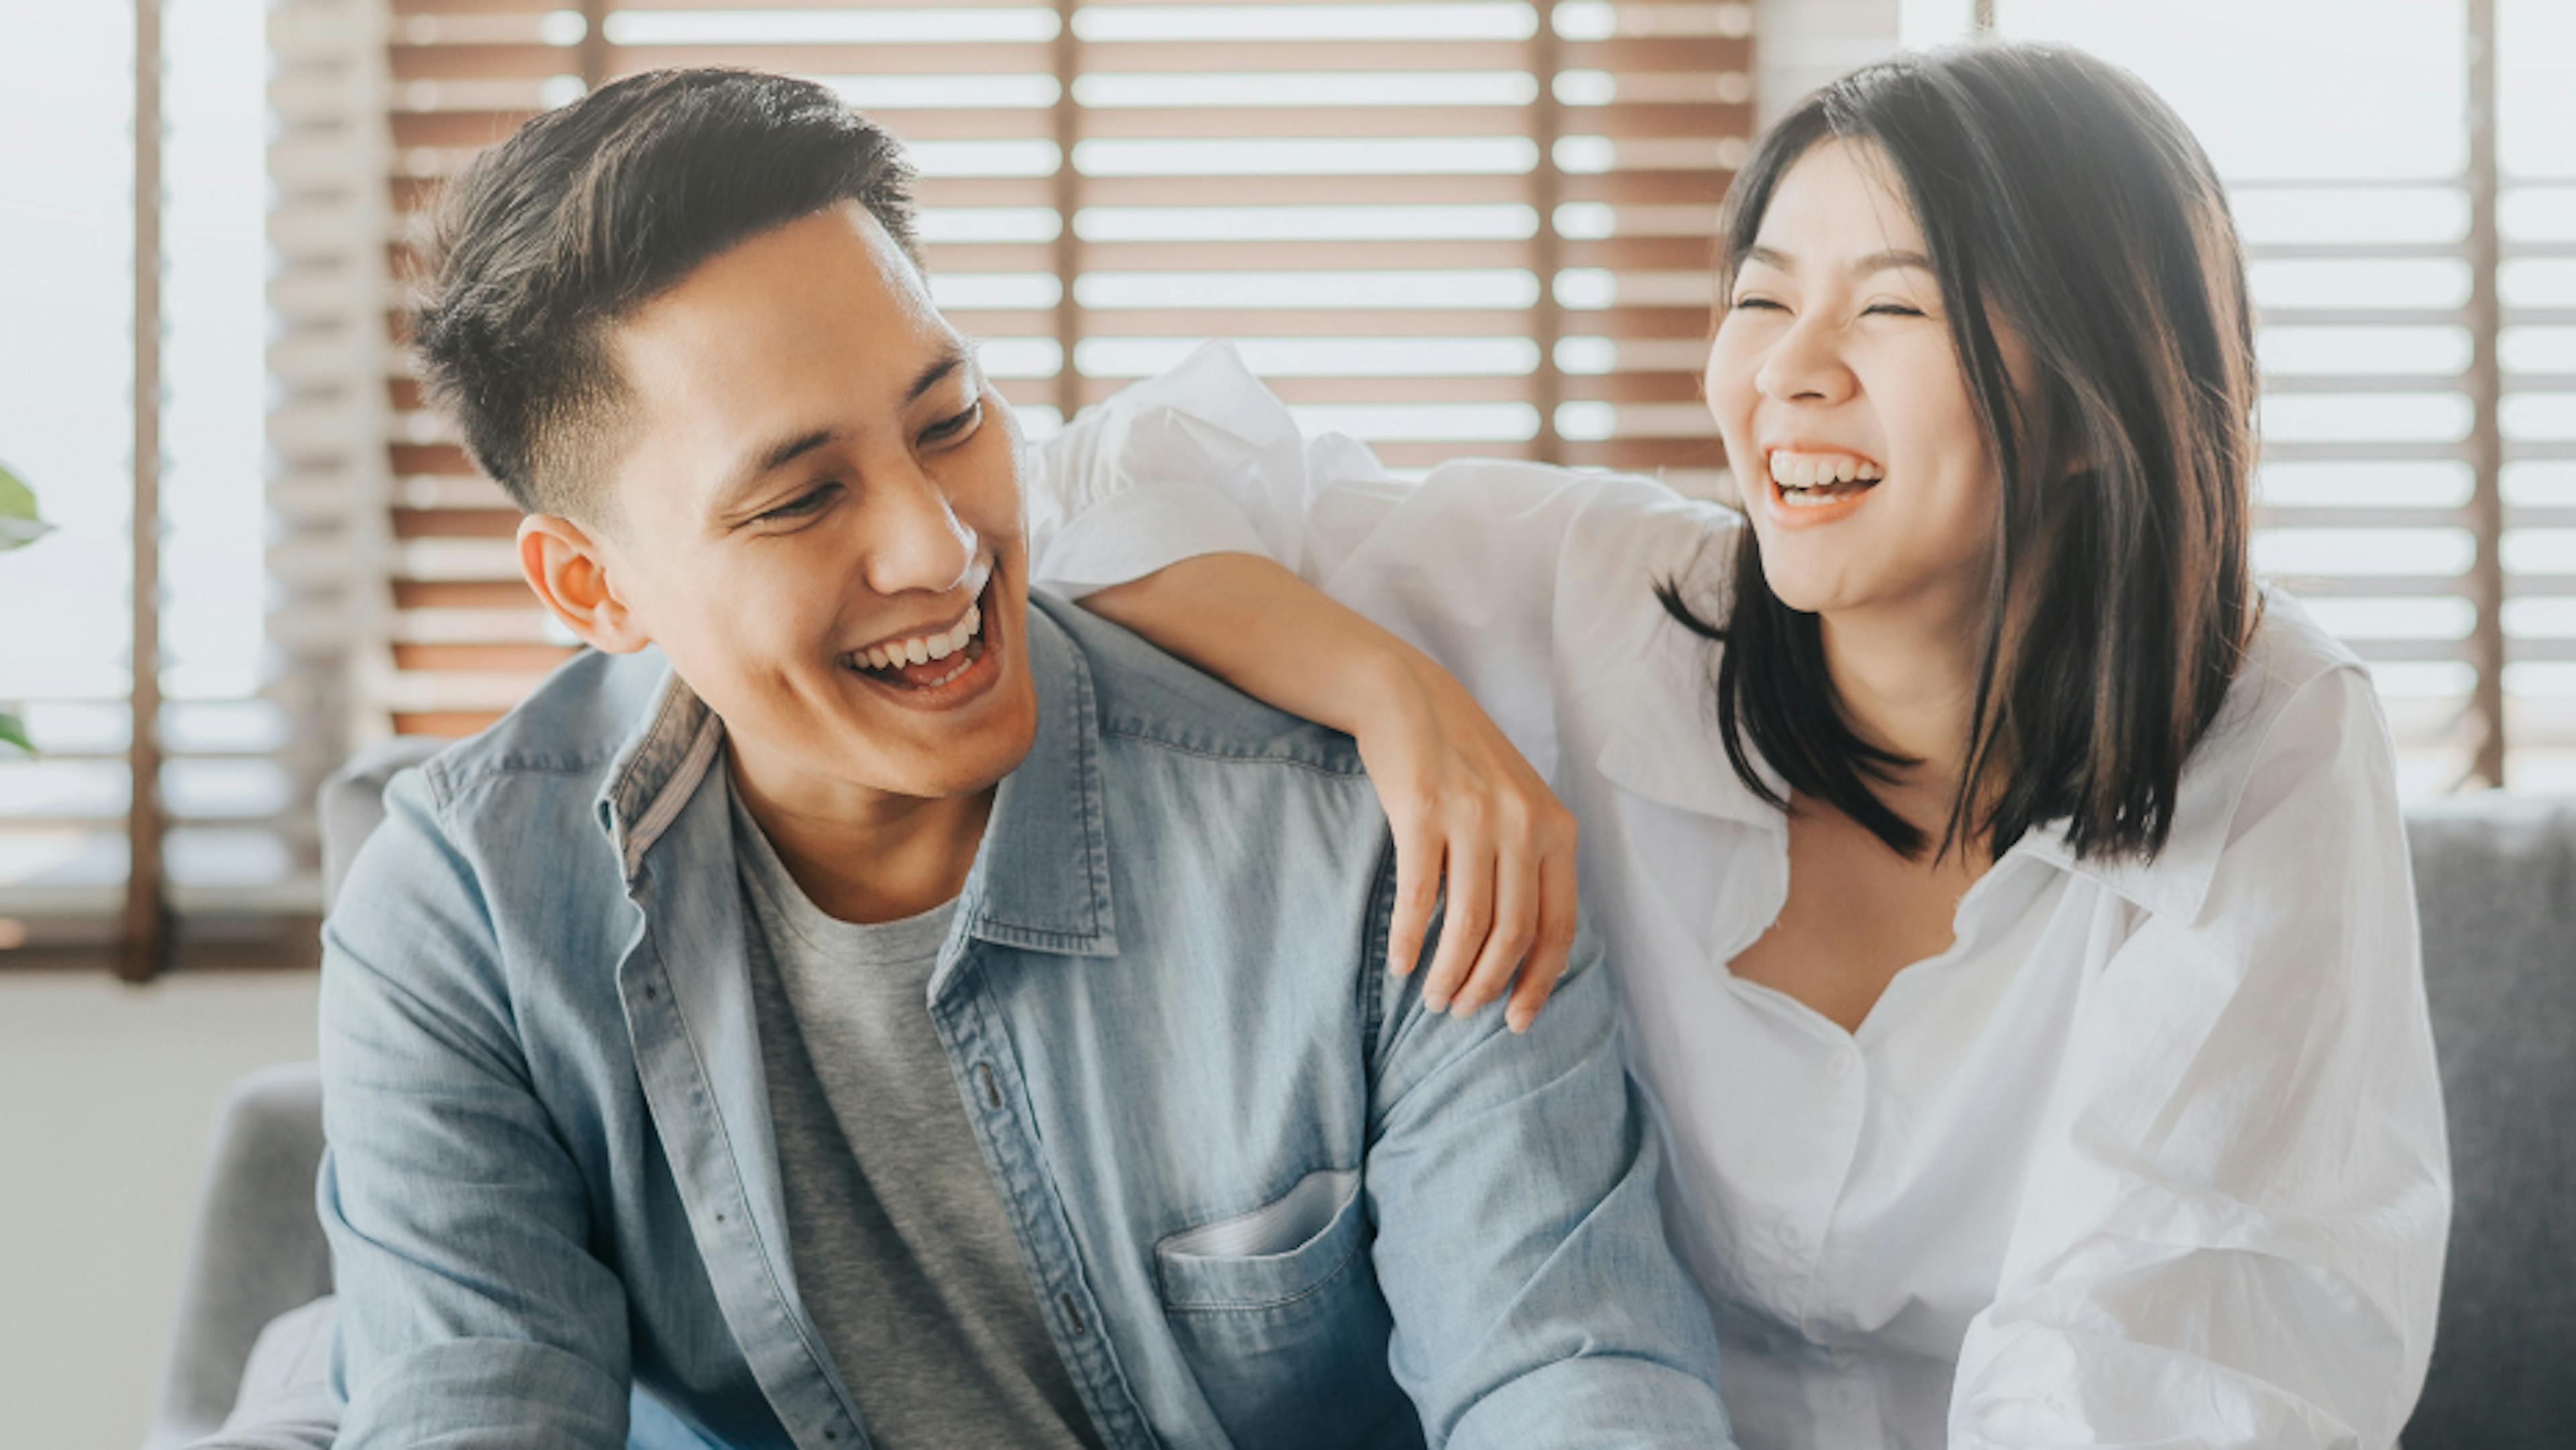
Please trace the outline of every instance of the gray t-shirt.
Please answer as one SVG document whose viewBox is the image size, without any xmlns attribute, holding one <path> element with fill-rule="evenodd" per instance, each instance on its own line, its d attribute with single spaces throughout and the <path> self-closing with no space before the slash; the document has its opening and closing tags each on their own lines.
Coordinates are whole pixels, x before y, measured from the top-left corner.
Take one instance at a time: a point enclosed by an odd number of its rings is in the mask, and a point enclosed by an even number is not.
<svg viewBox="0 0 2576 1450">
<path fill-rule="evenodd" d="M 929 1447 L 1098 1447 L 1098 1438 L 1041 1316 L 1038 1300 L 926 1006 L 927 987 L 955 914 L 954 901 L 917 917 L 873 926 L 841 922 L 818 909 L 796 884 L 737 794 L 731 792 L 743 896 L 753 918 L 751 973 L 785 1200 L 788 1237 L 798 1288 L 877 1445 L 893 1450 Z"/>
</svg>

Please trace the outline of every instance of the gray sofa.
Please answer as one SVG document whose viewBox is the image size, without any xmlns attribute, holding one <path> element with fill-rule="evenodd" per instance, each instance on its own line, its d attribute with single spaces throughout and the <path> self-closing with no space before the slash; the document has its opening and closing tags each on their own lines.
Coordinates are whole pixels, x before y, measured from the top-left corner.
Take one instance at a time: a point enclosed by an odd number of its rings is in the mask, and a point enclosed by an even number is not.
<svg viewBox="0 0 2576 1450">
<path fill-rule="evenodd" d="M 332 1292 L 331 1260 L 314 1205 L 315 1176 L 323 1145 L 318 1068 L 302 1061 L 263 1068 L 237 1083 L 217 1111 L 214 1138 L 158 1405 L 144 1450 L 177 1450 L 218 1432 L 236 1403 L 262 1398 L 260 1391 L 310 1381 L 309 1369 L 323 1349 L 328 1313 L 296 1313 Z M 324 899 L 332 899 L 356 849 L 382 816 L 381 792 L 395 773 L 432 755 L 445 740 L 402 736 L 362 751 L 325 782 L 319 793 Z M 328 1431 L 302 1436 L 307 1443 L 329 1443 Z M 273 1404 L 262 1419 L 276 1429 Z"/>
<path fill-rule="evenodd" d="M 2576 1444 L 2576 801 L 2485 795 L 2447 800 L 2412 813 L 2409 828 L 2424 942 L 2427 985 L 2446 1098 L 2456 1197 L 2438 1331 L 2425 1394 L 2403 1438 L 2406 1450 L 2534 1450 Z"/>
<path fill-rule="evenodd" d="M 2408 821 L 2425 943 L 2426 975 L 2452 1133 L 2457 1203 L 2437 1342 L 2424 1398 L 2404 1437 L 2405 1450 L 2544 1450 L 2576 1439 L 2576 1058 L 2576 802 L 2490 794 L 2450 799 L 2418 809 Z M 309 1063 L 266 1069 L 241 1083 L 223 1109 L 150 1450 L 187 1444 L 216 1430 L 243 1389 L 245 1368 L 266 1384 L 292 1383 L 321 1351 L 322 1315 L 297 1309 L 330 1292 L 329 1262 L 311 1200 L 321 1142 L 318 1079 Z M 439 743 L 396 739 L 361 756 L 323 788 L 325 882 L 335 884 L 348 854 L 378 818 L 383 783 Z"/>
</svg>

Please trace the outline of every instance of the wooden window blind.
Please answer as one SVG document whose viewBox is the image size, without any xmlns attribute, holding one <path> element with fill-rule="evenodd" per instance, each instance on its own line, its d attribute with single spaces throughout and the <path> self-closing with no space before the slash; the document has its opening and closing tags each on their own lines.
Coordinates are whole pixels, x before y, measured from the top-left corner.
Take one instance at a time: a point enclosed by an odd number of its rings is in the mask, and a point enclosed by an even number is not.
<svg viewBox="0 0 2576 1450">
<path fill-rule="evenodd" d="M 614 76 L 662 66 L 733 63 L 820 78 L 903 138 L 921 172 L 922 231 L 934 297 L 968 334 L 1032 436 L 1212 337 L 1230 337 L 1308 424 L 1360 435 L 1399 471 L 1470 453 L 1664 472 L 1682 487 L 1713 487 L 1723 463 L 1697 391 L 1709 319 L 1714 216 L 1752 130 L 1749 6 L 1724 3 L 1367 3 L 879 4 L 545 3 L 541 0 L 393 0 L 385 41 L 386 264 L 400 272 L 434 186 L 537 110 Z M 388 347 L 383 412 L 388 669 L 378 683 L 392 729 L 452 735 L 486 723 L 572 648 L 532 606 L 509 550 L 516 513 L 471 467 Z"/>
<path fill-rule="evenodd" d="M 268 6 L 229 0 L 130 0 L 124 4 L 19 6 L 0 17 L 0 51 L 25 59 L 4 128 L 13 141 L 0 165 L 8 212 L 6 312 L 28 371 L 12 381 L 0 446 L 27 475 L 59 531 L 0 563 L 0 696 L 25 709 L 37 756 L 0 751 L 0 968 L 101 965 L 140 980 L 173 966 L 309 962 L 318 890 L 312 789 L 340 756 L 337 686 L 351 637 L 309 586 L 329 559 L 292 515 L 347 507 L 263 472 L 266 177 Z"/>
<path fill-rule="evenodd" d="M 2576 91 L 2563 58 L 2576 40 L 2576 14 L 2554 0 L 2475 0 L 2370 6 L 2365 19 L 2335 0 L 2284 0 L 2255 12 L 2217 0 L 2107 6 L 2091 0 L 1997 0 L 1990 26 L 2009 39 L 2065 40 L 2138 71 L 2184 114 L 2224 172 L 2249 256 L 2265 373 L 2256 563 L 2370 662 L 2398 741 L 2402 784 L 2416 796 L 2470 785 L 2576 790 L 2576 139 Z"/>
</svg>

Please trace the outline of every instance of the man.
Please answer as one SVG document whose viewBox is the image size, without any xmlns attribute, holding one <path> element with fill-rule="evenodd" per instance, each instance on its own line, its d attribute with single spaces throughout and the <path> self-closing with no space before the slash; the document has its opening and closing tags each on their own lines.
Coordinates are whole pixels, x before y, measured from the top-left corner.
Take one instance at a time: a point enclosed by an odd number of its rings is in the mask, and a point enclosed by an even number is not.
<svg viewBox="0 0 2576 1450">
<path fill-rule="evenodd" d="M 1427 1012 L 1410 982 L 1379 972 L 1394 889 L 1384 825 L 1348 740 L 1239 697 L 1102 622 L 1026 591 L 1016 441 L 1008 413 L 928 297 L 911 253 L 906 174 L 892 140 L 814 85 L 734 71 L 637 76 L 533 122 L 478 162 L 449 198 L 415 342 L 479 462 L 528 510 L 517 543 L 527 580 L 587 651 L 496 727 L 398 780 L 325 932 L 323 1209 L 341 1294 L 332 1375 L 342 1445 L 610 1446 L 667 1434 L 739 1446 L 1724 1445 L 1705 1315 L 1660 1235 L 1651 1142 L 1617 1063 L 1609 985 L 1589 943 L 1527 1035 Z"/>
</svg>

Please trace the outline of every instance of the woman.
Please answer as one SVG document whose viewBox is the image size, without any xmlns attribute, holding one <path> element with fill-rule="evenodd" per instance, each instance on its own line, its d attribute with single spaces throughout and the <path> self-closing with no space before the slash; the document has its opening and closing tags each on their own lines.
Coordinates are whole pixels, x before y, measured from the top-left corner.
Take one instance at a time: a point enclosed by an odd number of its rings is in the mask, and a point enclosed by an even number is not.
<svg viewBox="0 0 2576 1450">
<path fill-rule="evenodd" d="M 1407 915 L 1392 954 L 1409 963 L 1440 879 L 1449 903 L 1424 992 L 1467 1012 L 1510 990 L 1514 1023 L 1536 1010 L 1571 938 L 1574 866 L 1627 994 L 1630 1054 L 1666 1129 L 1670 1228 L 1710 1297 L 1727 1346 L 1728 1396 L 1746 1446 L 2389 1445 L 2420 1389 L 2433 1324 L 2450 1191 L 2390 744 L 2366 673 L 2289 600 L 2259 590 L 2246 563 L 2256 366 L 2239 244 L 2206 157 L 2167 107 L 2127 74 L 2065 50 L 1998 46 L 1898 61 L 1857 72 L 1796 109 L 1767 136 L 1729 194 L 1706 390 L 1743 502 L 1743 516 L 1634 480 L 1515 463 L 1456 462 L 1401 488 L 1348 439 L 1305 439 L 1229 353 L 1213 349 L 1075 423 L 1036 469 L 1036 574 L 1249 691 L 1355 734 L 1395 821 Z"/>
</svg>

